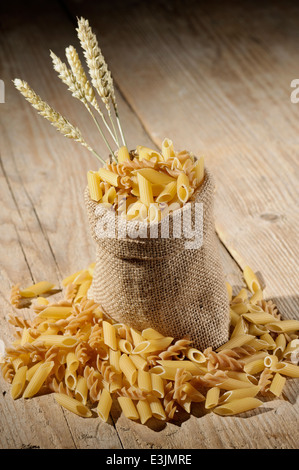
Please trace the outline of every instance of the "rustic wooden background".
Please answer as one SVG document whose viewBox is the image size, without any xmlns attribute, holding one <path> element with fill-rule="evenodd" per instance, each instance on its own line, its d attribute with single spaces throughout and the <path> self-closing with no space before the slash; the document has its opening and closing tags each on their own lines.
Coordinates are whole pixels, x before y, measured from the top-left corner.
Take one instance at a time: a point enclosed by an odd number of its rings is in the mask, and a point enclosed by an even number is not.
<svg viewBox="0 0 299 470">
<path fill-rule="evenodd" d="M 95 247 L 89 235 L 83 197 L 87 169 L 97 169 L 97 162 L 87 150 L 61 136 L 27 104 L 10 83 L 14 77 L 24 78 L 48 102 L 77 124 L 88 141 L 104 153 L 104 148 L 89 117 L 61 83 L 52 69 L 49 48 L 62 57 L 69 43 L 79 48 L 75 30 L 76 16 L 82 15 L 90 20 L 114 77 L 122 121 L 130 148 L 140 144 L 158 147 L 166 136 L 172 139 L 177 149 L 189 148 L 196 154 L 203 154 L 217 181 L 215 216 L 220 252 L 227 278 L 236 288 L 241 285 L 241 270 L 246 263 L 264 275 L 267 297 L 275 300 L 285 318 L 298 318 L 298 195 L 299 105 L 290 103 L 291 80 L 299 77 L 299 5 L 289 1 L 258 4 L 249 1 L 225 3 L 188 1 L 129 1 L 85 2 L 67 0 L 47 2 L 5 2 L 1 7 L 0 77 L 5 83 L 5 104 L 0 104 L 1 122 L 1 238 L 0 248 L 1 270 L 1 337 L 8 344 L 13 334 L 6 320 L 10 312 L 9 291 L 12 284 L 20 281 L 24 286 L 43 279 L 59 283 L 64 276 L 84 267 L 94 260 Z M 115 402 L 108 424 L 97 419 L 84 420 L 60 408 L 51 395 L 28 400 L 11 400 L 8 385 L 0 378 L 0 447 L 5 448 L 249 448 L 296 448 L 298 444 L 298 382 L 288 380 L 283 398 L 267 402 L 259 410 L 236 417 L 221 418 L 211 413 L 204 415 L 201 409 L 177 424 L 152 424 L 145 426 L 125 420 Z"/>
</svg>

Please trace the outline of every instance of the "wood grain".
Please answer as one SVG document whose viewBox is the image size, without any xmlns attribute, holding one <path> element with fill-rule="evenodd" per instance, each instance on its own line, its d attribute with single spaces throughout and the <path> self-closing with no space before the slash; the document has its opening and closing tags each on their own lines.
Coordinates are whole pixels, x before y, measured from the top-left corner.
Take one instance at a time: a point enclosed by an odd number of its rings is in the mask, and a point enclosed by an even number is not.
<svg viewBox="0 0 299 470">
<path fill-rule="evenodd" d="M 17 76 L 28 81 L 37 92 L 78 126 L 87 140 L 104 154 L 105 150 L 89 117 L 58 80 L 51 66 L 49 48 L 62 57 L 68 44 L 78 45 L 74 27 L 75 15 L 86 15 L 95 25 L 101 46 L 114 74 L 121 117 L 130 148 L 140 143 L 150 146 L 159 145 L 166 135 L 171 136 L 178 148 L 188 147 L 196 153 L 206 153 L 209 166 L 217 177 L 216 224 L 220 238 L 219 251 L 228 280 L 237 288 L 242 283 L 240 266 L 247 262 L 264 274 L 268 295 L 277 297 L 284 315 L 295 318 L 298 286 L 295 255 L 296 245 L 295 229 L 297 188 L 295 184 L 297 140 L 294 121 L 298 110 L 289 104 L 287 80 L 295 73 L 295 20 L 285 18 L 276 32 L 280 8 L 276 5 L 269 20 L 263 10 L 255 18 L 254 34 L 246 21 L 246 12 L 239 6 L 232 16 L 229 11 L 213 11 L 213 4 L 200 9 L 191 1 L 182 9 L 177 2 L 110 2 L 98 10 L 94 2 L 87 5 L 69 1 L 63 4 L 52 2 L 41 7 L 39 2 L 18 3 L 18 16 L 13 14 L 13 6 L 5 5 L 1 17 L 0 61 L 3 66 L 1 76 L 6 86 L 6 103 L 1 105 L 1 197 L 3 204 L 1 215 L 1 299 L 2 338 L 7 343 L 13 336 L 6 319 L 11 311 L 8 300 L 10 285 L 20 281 L 24 286 L 38 280 L 51 280 L 58 285 L 63 277 L 87 265 L 94 259 L 95 247 L 88 232 L 83 197 L 87 170 L 97 168 L 97 162 L 87 150 L 61 136 L 27 104 L 12 86 L 11 80 Z M 257 410 L 235 418 L 225 418 L 205 413 L 201 405 L 196 406 L 192 416 L 182 416 L 178 423 L 166 425 L 153 420 L 144 426 L 125 419 L 115 401 L 108 424 L 94 418 L 84 420 L 60 408 L 51 395 L 14 401 L 10 398 L 8 385 L 0 379 L 0 448 L 38 447 L 50 448 L 296 448 L 298 440 L 298 385 L 289 379 L 283 400 L 270 401 Z M 285 39 L 286 54 L 279 53 L 279 44 L 287 27 L 290 32 Z M 276 30 L 274 46 L 270 49 L 270 38 Z M 267 26 L 261 32 L 261 22 Z"/>
</svg>

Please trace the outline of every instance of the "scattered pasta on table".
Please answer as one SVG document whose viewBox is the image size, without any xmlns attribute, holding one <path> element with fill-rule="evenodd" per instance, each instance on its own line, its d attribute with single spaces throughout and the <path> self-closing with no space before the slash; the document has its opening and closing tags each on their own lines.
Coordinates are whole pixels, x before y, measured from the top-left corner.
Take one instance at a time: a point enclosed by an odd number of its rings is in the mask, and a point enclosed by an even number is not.
<svg viewBox="0 0 299 470">
<path fill-rule="evenodd" d="M 127 418 L 144 424 L 151 418 L 167 421 L 176 419 L 180 409 L 190 414 L 194 403 L 202 403 L 206 411 L 222 416 L 230 416 L 252 410 L 263 404 L 263 399 L 280 397 L 288 377 L 299 378 L 298 354 L 299 350 L 299 321 L 281 318 L 274 303 L 264 299 L 260 282 L 249 267 L 244 268 L 244 277 L 247 286 L 234 296 L 232 288 L 227 282 L 227 289 L 230 305 L 231 332 L 229 341 L 215 350 L 209 347 L 202 351 L 195 349 L 188 338 L 177 339 L 164 336 L 150 327 L 140 331 L 123 324 L 117 323 L 106 317 L 100 306 L 87 296 L 88 290 L 84 286 L 84 295 L 78 295 L 82 286 L 91 285 L 95 263 L 62 280 L 63 298 L 58 302 L 51 302 L 42 295 L 51 292 L 54 285 L 48 282 L 41 282 L 22 290 L 17 284 L 17 303 L 16 298 L 16 286 L 12 287 L 11 304 L 17 307 L 21 299 L 29 297 L 35 301 L 28 317 L 11 315 L 9 321 L 15 330 L 15 339 L 0 358 L 3 378 L 11 384 L 11 395 L 12 399 L 29 398 L 41 393 L 52 391 L 59 405 L 84 418 L 93 416 L 92 409 L 104 423 L 108 420 L 114 397 Z"/>
</svg>

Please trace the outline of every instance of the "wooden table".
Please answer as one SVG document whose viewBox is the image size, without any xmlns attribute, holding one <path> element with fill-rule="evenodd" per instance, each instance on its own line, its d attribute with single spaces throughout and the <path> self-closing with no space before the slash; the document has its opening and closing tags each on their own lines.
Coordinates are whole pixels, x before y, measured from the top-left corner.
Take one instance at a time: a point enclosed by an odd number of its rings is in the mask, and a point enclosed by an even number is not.
<svg viewBox="0 0 299 470">
<path fill-rule="evenodd" d="M 164 137 L 172 138 L 177 149 L 188 148 L 198 155 L 204 154 L 217 183 L 215 218 L 221 257 L 228 280 L 237 288 L 242 285 L 241 270 L 247 264 L 264 275 L 267 296 L 276 302 L 284 318 L 298 318 L 298 192 L 299 106 L 290 102 L 291 80 L 299 76 L 298 22 L 299 6 L 291 2 L 269 2 L 268 6 L 253 6 L 252 2 L 226 2 L 220 7 L 212 0 L 199 7 L 196 1 L 174 1 L 82 2 L 67 0 L 63 2 L 6 2 L 1 8 L 0 78 L 5 82 L 5 104 L 0 104 L 1 120 L 1 321 L 1 338 L 8 344 L 13 336 L 7 319 L 12 310 L 9 301 L 10 286 L 18 281 L 25 285 L 45 279 L 58 283 L 65 276 L 86 266 L 95 259 L 95 247 L 88 232 L 83 197 L 87 169 L 97 169 L 97 160 L 86 150 L 60 135 L 30 107 L 14 88 L 11 81 L 14 77 L 24 78 L 46 100 L 78 126 L 87 140 L 101 152 L 105 151 L 96 129 L 80 103 L 73 99 L 53 71 L 48 53 L 50 48 L 61 57 L 69 43 L 79 48 L 75 30 L 76 16 L 82 15 L 90 20 L 114 77 L 121 118 L 130 149 L 140 144 L 159 148 Z M 123 417 L 116 402 L 113 406 L 109 422 L 104 424 L 98 419 L 84 420 L 60 408 L 50 394 L 26 401 L 10 399 L 8 384 L 1 379 L 0 414 L 0 447 L 5 448 L 177 448 L 298 448 L 298 382 L 288 379 L 283 398 L 267 402 L 258 410 L 235 417 L 222 418 L 215 415 L 198 413 L 177 424 L 142 426 Z"/>
</svg>

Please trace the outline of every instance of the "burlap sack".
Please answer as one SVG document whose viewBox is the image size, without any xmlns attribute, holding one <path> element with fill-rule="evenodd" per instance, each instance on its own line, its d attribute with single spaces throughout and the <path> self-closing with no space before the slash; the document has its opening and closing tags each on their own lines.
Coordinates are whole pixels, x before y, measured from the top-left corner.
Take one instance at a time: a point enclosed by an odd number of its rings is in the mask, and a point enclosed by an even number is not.
<svg viewBox="0 0 299 470">
<path fill-rule="evenodd" d="M 154 229 L 158 231 L 158 238 L 149 238 L 149 224 L 145 230 L 147 238 L 136 237 L 137 222 L 126 222 L 111 211 L 92 201 L 86 188 L 85 199 L 92 236 L 97 245 L 96 264 L 92 286 L 92 298 L 102 306 L 105 313 L 117 322 L 125 323 L 139 330 L 151 327 L 166 335 L 178 339 L 188 336 L 193 342 L 193 346 L 202 350 L 207 347 L 216 348 L 228 340 L 229 326 L 229 314 L 228 301 L 223 272 L 219 257 L 213 217 L 214 183 L 210 172 L 206 170 L 204 182 L 194 194 L 192 200 L 182 208 L 177 210 L 155 225 Z M 178 224 L 183 227 L 182 220 L 188 220 L 188 212 L 190 225 L 181 229 L 182 236 L 178 239 Z M 163 223 L 167 219 L 169 223 L 169 238 L 163 238 L 167 232 Z M 127 223 L 127 233 L 124 235 L 122 223 Z M 198 246 L 202 232 L 202 246 L 195 248 L 190 246 Z M 203 221 L 198 210 L 203 207 Z M 114 231 L 115 220 L 121 223 Z M 196 228 L 196 237 L 191 234 Z M 107 237 L 107 229 L 112 233 Z"/>
</svg>

